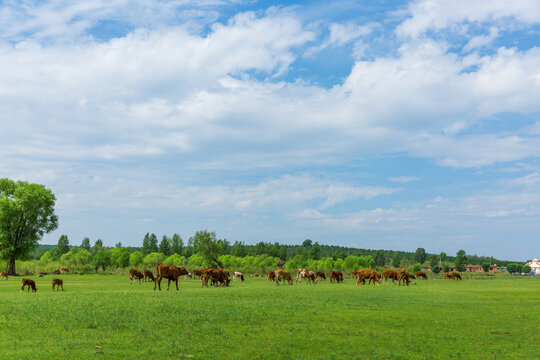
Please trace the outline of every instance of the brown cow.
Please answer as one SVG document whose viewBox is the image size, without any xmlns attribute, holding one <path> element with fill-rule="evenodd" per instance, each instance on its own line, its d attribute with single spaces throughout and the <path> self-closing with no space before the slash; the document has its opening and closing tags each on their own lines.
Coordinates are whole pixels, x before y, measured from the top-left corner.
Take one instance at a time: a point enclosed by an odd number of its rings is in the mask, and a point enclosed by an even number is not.
<svg viewBox="0 0 540 360">
<path fill-rule="evenodd" d="M 456 272 L 452 272 L 454 273 L 451 273 L 451 278 L 454 280 L 458 280 L 456 279 L 462 280 L 462 278 L 460 274 Z"/>
<path fill-rule="evenodd" d="M 151 281 L 155 281 L 155 278 L 152 272 L 148 270 L 144 270 L 144 280 L 146 283 L 147 279 L 151 279 Z"/>
<path fill-rule="evenodd" d="M 322 271 L 316 271 L 315 276 L 317 278 L 323 278 L 321 279 L 326 280 L 326 276 L 324 272 Z"/>
<path fill-rule="evenodd" d="M 8 279 L 8 274 L 6 272 L 2 271 L 0 271 L 0 276 L 4 277 L 7 281 Z"/>
<path fill-rule="evenodd" d="M 399 287 L 401 284 L 401 280 L 403 280 L 404 285 L 409 286 L 409 283 L 412 275 L 405 269 L 402 268 L 397 271 L 397 277 Z"/>
<path fill-rule="evenodd" d="M 334 282 L 338 283 L 343 282 L 343 275 L 341 272 L 332 270 L 332 271 L 329 272 L 330 283 L 334 283 Z"/>
<path fill-rule="evenodd" d="M 444 279 L 452 279 L 452 274 L 447 272 L 445 273 L 444 274 Z"/>
<path fill-rule="evenodd" d="M 141 279 L 145 278 L 144 277 L 143 273 L 142 273 L 136 269 L 132 268 L 131 270 L 130 268 L 129 274 L 130 284 L 134 284 L 136 280 L 137 279 L 138 279 L 140 284 L 141 284 Z"/>
<path fill-rule="evenodd" d="M 64 291 L 63 286 L 63 281 L 62 279 L 54 278 L 52 280 L 52 286 L 53 292 L 55 289 L 55 284 L 58 292 L 60 286 L 62 289 L 62 291 Z"/>
<path fill-rule="evenodd" d="M 22 286 L 20 292 L 23 292 L 25 286 L 28 286 L 28 291 L 29 293 L 31 287 L 33 293 L 37 291 L 35 282 L 33 280 L 25 278 L 23 278 L 22 281 Z"/>
<path fill-rule="evenodd" d="M 67 267 L 63 266 L 64 267 L 60 267 L 60 273 L 62 274 L 66 273 L 69 274 L 69 269 Z"/>
<path fill-rule="evenodd" d="M 423 271 L 417 271 L 416 274 L 416 276 L 418 279 L 423 278 L 427 280 L 428 279 L 426 273 Z"/>
<path fill-rule="evenodd" d="M 383 270 L 382 273 L 382 278 L 388 285 L 388 279 L 391 278 L 394 285 L 397 278 L 397 272 L 393 270 Z"/>
<path fill-rule="evenodd" d="M 369 280 L 368 284 L 370 284 L 372 281 L 374 285 L 380 285 L 380 276 L 376 271 L 369 269 L 360 269 L 356 270 L 356 285 L 359 285 L 360 283 L 365 284 L 365 279 Z"/>
<path fill-rule="evenodd" d="M 167 292 L 169 289 L 171 280 L 176 282 L 176 289 L 179 290 L 178 285 L 178 280 L 179 276 L 186 275 L 188 274 L 187 270 L 183 267 L 179 267 L 172 265 L 156 264 L 156 274 L 154 290 L 156 290 L 156 284 L 161 292 L 161 286 L 160 286 L 162 278 L 168 279 L 168 283 Z"/>
<path fill-rule="evenodd" d="M 220 284 L 223 286 L 229 286 L 230 282 L 229 276 L 230 276 L 229 272 L 224 269 L 204 269 L 202 279 L 202 287 L 208 287 L 208 280 L 211 280 L 212 285 L 216 287 Z"/>
<path fill-rule="evenodd" d="M 286 280 L 289 284 L 289 285 L 293 285 L 293 281 L 291 276 L 289 272 L 285 270 L 280 269 L 276 269 L 275 272 L 275 281 L 277 286 L 279 286 L 279 282 L 282 280 Z"/>
<path fill-rule="evenodd" d="M 193 272 L 193 277 L 196 279 L 202 279 L 203 271 L 203 269 L 194 269 Z"/>
<path fill-rule="evenodd" d="M 274 271 L 268 271 L 267 276 L 267 281 L 275 281 L 275 277 L 276 275 Z"/>
</svg>

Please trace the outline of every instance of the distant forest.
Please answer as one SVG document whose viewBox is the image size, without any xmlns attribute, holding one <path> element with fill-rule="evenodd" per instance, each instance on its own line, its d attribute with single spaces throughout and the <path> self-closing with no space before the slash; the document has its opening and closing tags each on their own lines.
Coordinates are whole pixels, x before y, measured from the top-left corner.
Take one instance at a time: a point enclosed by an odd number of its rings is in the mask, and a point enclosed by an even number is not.
<svg viewBox="0 0 540 360">
<path fill-rule="evenodd" d="M 341 246 L 320 244 L 309 239 L 305 239 L 301 245 L 289 245 L 285 244 L 261 242 L 251 245 L 236 241 L 232 244 L 226 240 L 222 240 L 223 244 L 224 255 L 230 255 L 240 257 L 266 255 L 288 261 L 299 255 L 311 259 L 318 260 L 322 258 L 344 259 L 348 256 L 371 256 L 378 265 L 392 264 L 392 258 L 398 258 L 410 263 L 418 262 L 423 263 L 427 260 L 437 258 L 440 262 L 455 263 L 456 257 L 443 252 L 436 254 L 426 253 L 422 247 L 415 252 L 380 249 L 365 249 Z M 177 233 L 170 237 L 165 235 L 158 242 L 158 237 L 154 234 L 147 233 L 142 240 L 141 247 L 123 246 L 120 242 L 111 247 L 103 246 L 101 239 L 95 240 L 103 249 L 126 248 L 132 253 L 137 251 L 145 255 L 155 252 L 161 253 L 167 256 L 176 253 L 181 256 L 188 258 L 195 253 L 192 237 L 185 243 Z M 486 262 L 504 266 L 514 261 L 497 259 L 492 257 L 466 254 L 466 264 L 479 265 Z M 31 254 L 31 259 L 40 259 L 46 251 L 54 252 L 57 245 L 50 245 L 40 244 Z M 90 250 L 90 239 L 85 237 L 80 245 L 69 244 L 69 248 L 83 247 Z"/>
</svg>

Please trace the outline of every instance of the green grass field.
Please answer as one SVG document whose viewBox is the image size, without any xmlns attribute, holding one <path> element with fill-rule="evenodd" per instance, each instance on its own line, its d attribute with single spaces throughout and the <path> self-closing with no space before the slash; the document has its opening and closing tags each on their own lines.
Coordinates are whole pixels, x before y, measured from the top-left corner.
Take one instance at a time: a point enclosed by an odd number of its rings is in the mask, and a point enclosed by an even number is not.
<svg viewBox="0 0 540 360">
<path fill-rule="evenodd" d="M 540 279 L 502 277 L 492 280 L 420 280 L 408 287 L 388 286 L 355 286 L 353 280 L 347 278 L 344 284 L 335 285 L 322 281 L 316 285 L 275 286 L 264 279 L 249 278 L 243 283 L 232 283 L 230 288 L 202 288 L 198 280 L 182 280 L 179 292 L 171 285 L 171 291 L 153 291 L 153 283 L 130 285 L 127 276 L 63 275 L 65 292 L 52 292 L 51 277 L 36 278 L 38 293 L 20 293 L 21 278 L 0 279 L 0 316 L 1 322 L 0 359 L 306 359 L 539 359 Z"/>
</svg>

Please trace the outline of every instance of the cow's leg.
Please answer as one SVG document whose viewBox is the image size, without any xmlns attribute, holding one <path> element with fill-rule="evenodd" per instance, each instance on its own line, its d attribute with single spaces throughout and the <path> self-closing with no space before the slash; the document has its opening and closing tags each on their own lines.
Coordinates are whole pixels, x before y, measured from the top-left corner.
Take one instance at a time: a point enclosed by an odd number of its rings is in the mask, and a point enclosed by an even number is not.
<svg viewBox="0 0 540 360">
<path fill-rule="evenodd" d="M 176 286 L 177 292 L 179 290 L 178 285 L 178 277 L 176 280 Z"/>
<path fill-rule="evenodd" d="M 171 279 L 169 277 L 168 282 L 167 292 L 168 291 L 169 291 Z"/>
</svg>

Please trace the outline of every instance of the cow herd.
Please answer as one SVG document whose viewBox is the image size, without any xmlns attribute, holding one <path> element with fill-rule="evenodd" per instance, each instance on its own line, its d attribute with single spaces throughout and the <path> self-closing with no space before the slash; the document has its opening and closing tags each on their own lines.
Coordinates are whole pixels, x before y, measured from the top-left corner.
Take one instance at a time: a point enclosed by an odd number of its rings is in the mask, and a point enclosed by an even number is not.
<svg viewBox="0 0 540 360">
<path fill-rule="evenodd" d="M 143 281 L 154 281 L 154 291 L 157 287 L 161 292 L 161 282 L 163 278 L 168 280 L 167 290 L 169 290 L 171 281 L 175 282 L 176 287 L 178 291 L 178 277 L 183 276 L 190 278 L 201 279 L 201 287 L 216 286 L 230 286 L 230 272 L 224 269 L 194 269 L 192 273 L 188 272 L 185 267 L 178 267 L 173 265 L 157 264 L 156 269 L 156 277 L 149 269 L 142 272 L 136 269 L 130 269 L 129 274 L 130 284 L 135 284 L 138 279 L 139 284 Z M 397 281 L 399 285 L 409 286 L 410 280 L 422 278 L 428 280 L 425 271 L 418 271 L 414 274 L 410 273 L 405 269 L 401 268 L 396 270 L 383 270 L 381 274 L 371 269 L 359 269 L 351 272 L 356 281 L 356 285 L 374 284 L 378 286 L 382 283 L 389 284 L 390 279 L 394 285 Z M 297 269 L 295 281 L 288 270 L 278 269 L 267 273 L 267 281 L 273 281 L 278 287 L 280 283 L 292 285 L 300 283 L 317 284 L 320 279 L 326 280 L 326 274 L 322 271 L 314 271 L 307 269 Z M 331 284 L 343 283 L 343 272 L 331 270 L 328 275 Z M 37 292 L 36 283 L 32 279 L 22 278 L 21 293 L 26 286 L 28 291 Z M 444 273 L 444 279 L 462 280 L 461 275 L 456 272 L 451 273 Z M 63 288 L 63 279 L 53 278 L 52 283 L 53 290 Z M 233 272 L 233 281 L 245 281 L 244 274 L 240 272 Z M 8 274 L 0 270 L 0 276 L 8 280 Z M 60 273 L 70 273 L 66 267 L 61 267 Z M 265 277 L 257 273 L 250 275 L 256 277 Z"/>
</svg>

